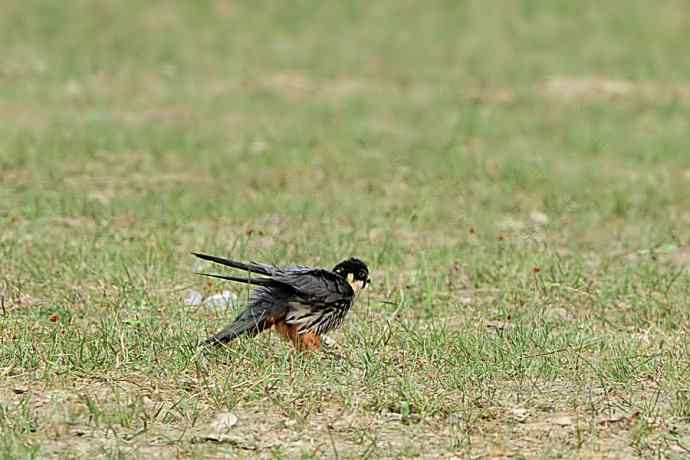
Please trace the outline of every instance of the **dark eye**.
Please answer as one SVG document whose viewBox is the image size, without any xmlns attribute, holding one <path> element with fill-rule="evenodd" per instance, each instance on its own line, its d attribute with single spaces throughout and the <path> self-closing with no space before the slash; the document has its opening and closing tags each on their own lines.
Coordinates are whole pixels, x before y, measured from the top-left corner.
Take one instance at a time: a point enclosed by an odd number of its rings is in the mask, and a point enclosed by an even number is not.
<svg viewBox="0 0 690 460">
<path fill-rule="evenodd" d="M 358 277 L 361 279 L 366 279 L 367 277 L 367 273 L 364 271 L 360 271 Z"/>
</svg>

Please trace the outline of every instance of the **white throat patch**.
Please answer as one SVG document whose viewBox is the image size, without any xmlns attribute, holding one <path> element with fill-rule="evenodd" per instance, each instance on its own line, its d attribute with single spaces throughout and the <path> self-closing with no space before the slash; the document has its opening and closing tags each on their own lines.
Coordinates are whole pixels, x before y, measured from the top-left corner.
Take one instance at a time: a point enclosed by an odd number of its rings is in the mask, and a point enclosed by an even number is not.
<svg viewBox="0 0 690 460">
<path fill-rule="evenodd" d="M 347 278 L 347 280 L 356 295 L 364 286 L 364 281 L 362 280 L 355 280 L 354 278 L 354 274 L 350 273 L 348 273 Z"/>
</svg>

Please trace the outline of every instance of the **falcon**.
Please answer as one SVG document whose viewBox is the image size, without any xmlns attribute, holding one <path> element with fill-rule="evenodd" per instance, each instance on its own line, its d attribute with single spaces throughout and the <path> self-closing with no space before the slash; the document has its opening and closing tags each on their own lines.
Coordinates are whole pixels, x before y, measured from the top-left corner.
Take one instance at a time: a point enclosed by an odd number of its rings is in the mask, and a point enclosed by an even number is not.
<svg viewBox="0 0 690 460">
<path fill-rule="evenodd" d="M 321 335 L 333 329 L 338 328 L 354 303 L 357 295 L 370 282 L 368 266 L 361 260 L 353 257 L 340 262 L 331 270 L 295 265 L 281 267 L 253 262 L 247 263 L 195 252 L 194 256 L 209 261 L 248 272 L 246 277 L 242 276 L 201 273 L 201 275 L 258 286 L 251 293 L 248 305 L 238 315 L 232 323 L 205 341 L 204 345 L 215 345 L 224 344 L 244 335 L 254 336 L 261 332 L 273 329 L 284 338 L 292 342 L 298 350 L 318 351 L 321 347 Z"/>
</svg>

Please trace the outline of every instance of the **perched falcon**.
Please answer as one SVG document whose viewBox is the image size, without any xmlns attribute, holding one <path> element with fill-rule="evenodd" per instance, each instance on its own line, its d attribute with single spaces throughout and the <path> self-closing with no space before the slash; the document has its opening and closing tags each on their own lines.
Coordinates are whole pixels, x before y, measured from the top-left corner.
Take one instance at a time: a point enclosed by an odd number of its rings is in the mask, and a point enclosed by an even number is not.
<svg viewBox="0 0 690 460">
<path fill-rule="evenodd" d="M 300 350 L 319 350 L 321 346 L 320 336 L 330 330 L 339 327 L 355 300 L 357 293 L 370 282 L 368 266 L 358 258 L 350 258 L 339 263 L 330 271 L 323 269 L 304 266 L 292 266 L 280 267 L 252 262 L 246 263 L 194 252 L 195 257 L 250 272 L 248 277 L 201 273 L 207 276 L 250 284 L 257 286 L 251 294 L 248 306 L 238 315 L 232 323 L 216 334 L 206 340 L 203 344 L 214 345 L 226 343 L 244 334 L 253 336 L 265 330 L 275 329 L 280 335 L 289 340 Z M 251 273 L 261 276 L 252 277 Z"/>
</svg>

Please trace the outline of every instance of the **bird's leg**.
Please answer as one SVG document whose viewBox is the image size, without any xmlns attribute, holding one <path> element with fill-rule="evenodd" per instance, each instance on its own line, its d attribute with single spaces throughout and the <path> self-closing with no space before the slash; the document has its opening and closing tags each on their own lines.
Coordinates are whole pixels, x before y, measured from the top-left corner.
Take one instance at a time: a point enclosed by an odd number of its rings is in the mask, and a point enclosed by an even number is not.
<svg viewBox="0 0 690 460">
<path fill-rule="evenodd" d="M 274 323 L 274 328 L 277 333 L 286 340 L 292 342 L 295 347 L 299 349 L 300 337 L 298 333 L 298 325 L 290 325 L 282 321 Z"/>
<path fill-rule="evenodd" d="M 312 331 L 310 331 L 298 337 L 301 341 L 300 346 L 295 345 L 300 349 L 312 351 L 320 351 L 321 347 L 321 338 Z"/>
<path fill-rule="evenodd" d="M 294 343 L 296 334 L 296 326 L 289 325 L 283 321 L 276 321 L 273 326 L 274 330 L 283 338 Z"/>
<path fill-rule="evenodd" d="M 293 343 L 296 349 L 300 351 L 319 351 L 321 344 L 320 338 L 316 334 L 311 331 L 303 335 L 298 334 L 298 325 L 290 325 L 281 321 L 275 323 L 274 326 L 275 331 L 285 339 Z"/>
</svg>

